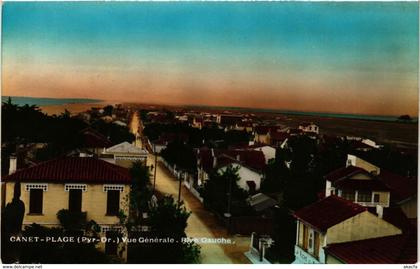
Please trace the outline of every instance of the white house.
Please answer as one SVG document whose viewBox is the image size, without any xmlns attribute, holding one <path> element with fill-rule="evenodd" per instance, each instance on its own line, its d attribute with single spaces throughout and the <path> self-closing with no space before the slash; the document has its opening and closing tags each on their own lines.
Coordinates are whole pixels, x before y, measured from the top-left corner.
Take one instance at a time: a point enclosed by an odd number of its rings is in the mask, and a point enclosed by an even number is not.
<svg viewBox="0 0 420 269">
<path fill-rule="evenodd" d="M 310 132 L 314 133 L 319 134 L 319 128 L 316 124 L 312 123 L 301 123 L 303 124 L 299 125 L 298 129 L 302 130 L 304 132 Z"/>
<path fill-rule="evenodd" d="M 276 149 L 274 147 L 267 145 L 263 145 L 265 146 L 261 146 L 255 147 L 252 149 L 263 152 L 265 160 L 266 164 L 267 162 L 268 164 L 269 160 L 275 159 L 276 153 Z"/>
<path fill-rule="evenodd" d="M 112 155 L 117 165 L 128 168 L 132 165 L 133 162 L 139 161 L 145 164 L 146 163 L 148 154 L 147 151 L 141 148 L 137 147 L 132 144 L 128 142 L 123 142 L 106 149 L 103 153 L 107 155 Z"/>
<path fill-rule="evenodd" d="M 220 172 L 224 172 L 230 164 L 233 168 L 238 169 L 238 174 L 240 178 L 240 179 L 237 183 L 239 187 L 247 191 L 255 191 L 260 189 L 261 181 L 263 177 L 263 174 L 244 165 L 234 161 L 234 162 L 231 163 L 218 168 L 217 171 Z"/>
</svg>

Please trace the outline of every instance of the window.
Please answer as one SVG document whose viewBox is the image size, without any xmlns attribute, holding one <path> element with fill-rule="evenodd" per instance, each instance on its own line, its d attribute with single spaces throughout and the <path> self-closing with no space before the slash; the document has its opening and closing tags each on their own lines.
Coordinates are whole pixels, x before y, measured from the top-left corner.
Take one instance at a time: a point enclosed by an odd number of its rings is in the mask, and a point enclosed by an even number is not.
<svg viewBox="0 0 420 269">
<path fill-rule="evenodd" d="M 81 212 L 82 202 L 82 190 L 80 189 L 70 189 L 69 192 L 69 211 L 74 212 Z"/>
<path fill-rule="evenodd" d="M 313 250 L 313 231 L 310 231 L 309 233 L 308 248 L 310 251 L 311 253 Z"/>
<path fill-rule="evenodd" d="M 353 201 L 355 200 L 355 191 L 351 190 L 342 190 L 342 195 L 341 197 L 348 200 Z"/>
<path fill-rule="evenodd" d="M 30 214 L 42 214 L 43 202 L 43 189 L 30 189 L 29 192 L 30 192 L 29 211 Z"/>
<path fill-rule="evenodd" d="M 370 191 L 358 191 L 358 202 L 371 202 L 372 200 L 372 192 Z"/>
<path fill-rule="evenodd" d="M 379 203 L 380 201 L 380 194 L 374 194 L 374 201 L 375 203 Z"/>
<path fill-rule="evenodd" d="M 118 190 L 108 190 L 107 193 L 107 210 L 106 214 L 108 215 L 117 216 L 119 212 L 120 195 L 120 191 Z"/>
</svg>

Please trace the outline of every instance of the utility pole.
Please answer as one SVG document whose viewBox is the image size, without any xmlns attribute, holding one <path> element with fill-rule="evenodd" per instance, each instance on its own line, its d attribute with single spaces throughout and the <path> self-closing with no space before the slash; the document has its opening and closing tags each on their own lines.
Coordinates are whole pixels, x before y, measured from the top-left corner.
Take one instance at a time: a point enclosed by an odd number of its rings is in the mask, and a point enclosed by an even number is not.
<svg viewBox="0 0 420 269">
<path fill-rule="evenodd" d="M 157 159 L 156 144 L 153 144 L 153 149 L 155 157 L 155 161 L 154 174 L 153 192 L 154 193 L 155 193 L 156 181 L 157 164 Z"/>
<path fill-rule="evenodd" d="M 232 177 L 229 178 L 229 183 L 227 197 L 228 195 L 227 206 L 227 211 L 224 215 L 228 220 L 228 230 L 230 233 L 231 219 L 231 205 L 232 187 Z"/>
<path fill-rule="evenodd" d="M 181 177 L 179 177 L 179 183 L 178 198 L 178 204 L 180 204 L 181 200 L 181 180 L 182 182 Z"/>
</svg>

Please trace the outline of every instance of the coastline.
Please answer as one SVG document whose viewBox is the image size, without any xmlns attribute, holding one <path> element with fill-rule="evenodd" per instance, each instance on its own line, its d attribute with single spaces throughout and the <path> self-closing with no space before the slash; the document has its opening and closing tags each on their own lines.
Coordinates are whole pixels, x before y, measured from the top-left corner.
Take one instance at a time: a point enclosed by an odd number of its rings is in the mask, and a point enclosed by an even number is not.
<svg viewBox="0 0 420 269">
<path fill-rule="evenodd" d="M 45 113 L 48 115 L 59 115 L 65 111 L 66 109 L 72 113 L 70 114 L 75 114 L 89 110 L 92 107 L 103 107 L 109 104 L 111 104 L 111 102 L 105 101 L 101 101 L 103 102 L 87 103 L 72 103 L 56 105 L 45 105 L 39 106 L 43 113 Z"/>
</svg>

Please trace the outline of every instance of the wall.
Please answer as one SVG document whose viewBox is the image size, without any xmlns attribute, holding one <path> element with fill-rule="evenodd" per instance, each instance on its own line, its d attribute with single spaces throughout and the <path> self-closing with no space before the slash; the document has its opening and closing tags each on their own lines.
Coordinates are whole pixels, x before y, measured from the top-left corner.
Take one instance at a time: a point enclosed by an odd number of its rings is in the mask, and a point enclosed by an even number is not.
<svg viewBox="0 0 420 269">
<path fill-rule="evenodd" d="M 380 168 L 368 162 L 361 159 L 356 156 L 348 154 L 347 157 L 347 161 L 351 160 L 352 165 L 357 167 L 362 168 L 371 173 L 372 171 L 376 171 L 378 175 L 380 172 Z"/>
<path fill-rule="evenodd" d="M 401 205 L 401 208 L 405 214 L 408 218 L 417 218 L 417 195 Z"/>
<path fill-rule="evenodd" d="M 401 234 L 401 230 L 373 214 L 366 211 L 359 214 L 336 225 L 331 227 L 327 230 L 326 241 L 327 244 L 345 242 L 388 236 L 394 235 Z"/>
<path fill-rule="evenodd" d="M 342 262 L 333 256 L 332 256 L 328 254 L 326 254 L 326 264 L 343 264 Z"/>
<path fill-rule="evenodd" d="M 265 159 L 265 161 L 267 164 L 270 159 L 274 159 L 276 154 L 276 149 L 273 147 L 269 146 L 265 146 L 263 147 L 255 148 L 255 150 L 258 150 L 263 152 Z"/>
<path fill-rule="evenodd" d="M 254 181 L 256 186 L 256 190 L 259 190 L 260 188 L 261 183 L 262 175 L 255 172 L 247 168 L 237 164 L 232 165 L 234 168 L 239 167 L 238 176 L 239 174 L 240 180 L 237 182 L 239 187 L 247 191 L 249 191 L 249 187 L 246 181 Z M 219 169 L 219 171 L 225 171 L 227 167 L 222 167 L 224 168 Z"/>
<path fill-rule="evenodd" d="M 362 173 L 358 173 L 350 177 L 349 178 L 349 179 L 364 180 L 370 180 L 373 178 L 370 176 Z"/>
<path fill-rule="evenodd" d="M 29 215 L 29 191 L 25 191 L 25 182 L 22 182 L 21 187 L 21 199 L 25 205 L 25 212 L 23 224 L 29 224 L 36 223 L 47 226 L 54 226 L 60 224 L 56 216 L 56 215 L 59 210 L 68 208 L 69 192 L 64 191 L 64 184 L 60 184 L 48 183 L 48 190 L 43 193 L 43 215 Z M 103 191 L 103 184 L 87 184 L 87 191 L 82 193 L 82 211 L 87 213 L 87 220 L 93 219 L 99 224 L 113 224 L 119 222 L 118 217 L 114 216 L 106 216 L 106 203 L 107 197 L 106 192 Z M 128 212 L 128 203 L 129 185 L 126 185 L 123 192 L 120 195 L 120 208 Z M 14 190 L 14 182 L 6 182 L 6 203 L 11 202 Z"/>
</svg>

